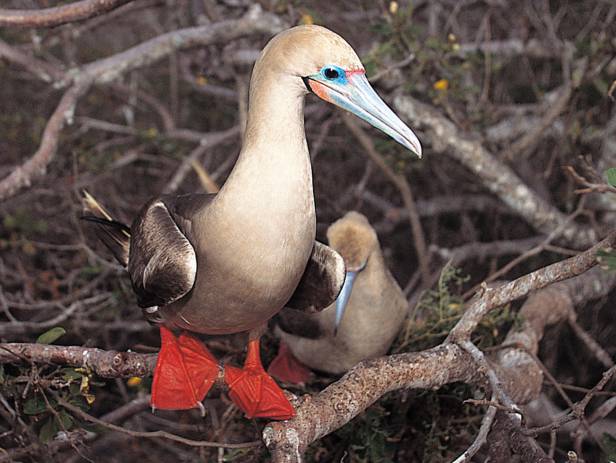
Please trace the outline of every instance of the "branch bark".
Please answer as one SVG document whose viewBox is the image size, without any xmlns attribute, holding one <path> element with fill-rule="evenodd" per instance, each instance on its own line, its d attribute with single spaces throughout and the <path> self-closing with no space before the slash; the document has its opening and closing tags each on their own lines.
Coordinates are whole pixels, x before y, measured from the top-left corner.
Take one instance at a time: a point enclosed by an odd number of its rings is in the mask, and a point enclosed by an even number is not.
<svg viewBox="0 0 616 463">
<path fill-rule="evenodd" d="M 82 20 L 97 16 L 112 10 L 133 0 L 82 0 L 70 4 L 36 10 L 0 9 L 0 27 L 51 27 Z"/>
<path fill-rule="evenodd" d="M 432 145 L 433 152 L 441 154 L 445 153 L 456 160 L 477 175 L 487 189 L 497 195 L 500 199 L 538 231 L 547 234 L 558 227 L 562 227 L 562 241 L 578 248 L 588 246 L 596 241 L 596 233 L 592 229 L 575 224 L 565 224 L 566 216 L 535 193 L 520 179 L 510 167 L 500 161 L 477 140 L 466 134 L 461 133 L 455 125 L 436 110 L 407 95 L 398 95 L 393 102 L 400 115 L 416 128 L 423 128 Z"/>
<path fill-rule="evenodd" d="M 17 168 L 0 182 L 0 201 L 12 196 L 22 188 L 31 185 L 32 181 L 44 175 L 48 165 L 56 154 L 60 134 L 66 120 L 71 118 L 79 99 L 89 88 L 93 84 L 103 84 L 111 82 L 125 73 L 153 63 L 177 50 L 229 41 L 247 35 L 258 32 L 273 34 L 285 28 L 283 22 L 275 15 L 263 11 L 259 5 L 255 5 L 240 19 L 224 21 L 212 25 L 182 29 L 164 34 L 117 54 L 68 71 L 60 81 L 56 81 L 56 87 L 71 86 L 65 93 L 55 111 L 47 123 L 39 148 L 32 158 Z M 0 56 L 4 56 L 32 70 L 36 75 L 45 80 L 58 77 L 58 71 L 49 66 L 44 66 L 36 60 L 32 60 L 0 41 Z"/>
<path fill-rule="evenodd" d="M 478 368 L 474 358 L 455 341 L 467 340 L 481 319 L 492 309 L 527 295 L 532 291 L 557 283 L 552 286 L 535 293 L 526 301 L 521 310 L 522 324 L 511 331 L 504 342 L 504 348 L 492 357 L 492 365 L 507 394 L 517 403 L 524 404 L 537 397 L 541 390 L 543 375 L 533 358 L 546 326 L 569 318 L 573 306 L 606 294 L 616 281 L 616 274 L 606 272 L 597 267 L 583 274 L 596 264 L 596 251 L 616 246 L 616 233 L 612 233 L 600 243 L 577 256 L 533 272 L 514 281 L 486 291 L 473 300 L 462 318 L 453 330 L 448 342 L 423 352 L 399 354 L 361 362 L 340 379 L 313 397 L 306 396 L 295 401 L 297 415 L 289 421 L 271 423 L 264 429 L 263 436 L 275 462 L 300 462 L 308 445 L 344 425 L 388 392 L 403 388 L 437 388 L 455 381 L 485 384 L 485 372 Z M 103 377 L 145 376 L 153 372 L 157 355 L 103 351 L 99 349 L 12 343 L 0 345 L 0 362 L 47 362 L 88 368 Z"/>
<path fill-rule="evenodd" d="M 259 33 L 275 34 L 283 29 L 285 25 L 279 17 L 265 11 L 256 3 L 242 18 L 222 21 L 204 26 L 181 29 L 160 35 L 117 54 L 68 71 L 67 76 L 56 85 L 62 87 L 84 79 L 92 79 L 95 84 L 105 84 L 115 80 L 124 74 L 138 68 L 152 64 L 167 56 L 173 52 L 199 46 L 206 46 L 214 43 L 227 42 L 250 34 Z"/>
<path fill-rule="evenodd" d="M 135 376 L 148 376 L 153 373 L 157 358 L 157 354 L 142 354 L 130 352 L 106 351 L 101 349 L 72 346 L 63 346 L 40 344 L 14 343 L 0 343 L 0 363 L 17 363 L 28 362 L 48 364 L 49 363 L 89 369 L 99 376 L 107 378 L 125 378 Z"/>
</svg>

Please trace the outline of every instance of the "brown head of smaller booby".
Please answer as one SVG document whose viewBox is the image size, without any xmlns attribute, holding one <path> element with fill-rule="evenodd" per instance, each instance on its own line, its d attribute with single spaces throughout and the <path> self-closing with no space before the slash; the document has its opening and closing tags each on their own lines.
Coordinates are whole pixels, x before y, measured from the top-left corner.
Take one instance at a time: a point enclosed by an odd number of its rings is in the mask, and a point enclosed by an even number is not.
<svg viewBox="0 0 616 463">
<path fill-rule="evenodd" d="M 330 226 L 327 232 L 328 242 L 344 259 L 346 266 L 346 278 L 339 295 L 336 300 L 336 309 L 334 333 L 336 333 L 341 322 L 350 297 L 357 274 L 365 268 L 373 251 L 377 250 L 379 245 L 378 238 L 365 216 L 351 210 L 343 219 L 336 222 Z"/>
</svg>

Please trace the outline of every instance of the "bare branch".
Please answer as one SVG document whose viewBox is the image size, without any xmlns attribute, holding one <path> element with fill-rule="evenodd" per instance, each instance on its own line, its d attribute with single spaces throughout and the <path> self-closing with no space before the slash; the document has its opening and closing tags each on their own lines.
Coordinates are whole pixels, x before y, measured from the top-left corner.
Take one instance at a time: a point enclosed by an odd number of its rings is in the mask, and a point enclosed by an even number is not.
<svg viewBox="0 0 616 463">
<path fill-rule="evenodd" d="M 430 279 L 429 258 L 425 237 L 420 220 L 413 194 L 407 179 L 402 175 L 396 173 L 385 161 L 375 148 L 371 139 L 354 119 L 348 114 L 344 114 L 343 117 L 345 124 L 360 143 L 371 160 L 383 171 L 386 176 L 399 190 L 407 212 L 422 275 L 423 284 L 427 285 Z"/>
<path fill-rule="evenodd" d="M 42 80 L 46 82 L 50 82 L 60 80 L 64 75 L 63 71 L 55 66 L 27 54 L 14 47 L 12 47 L 0 39 L 0 58 L 4 58 L 23 67 Z"/>
<path fill-rule="evenodd" d="M 150 376 L 154 370 L 157 354 L 142 354 L 129 352 L 106 351 L 101 349 L 72 346 L 63 346 L 40 344 L 0 343 L 0 363 L 20 363 L 24 361 L 38 363 L 64 365 L 89 369 L 101 377 L 110 378 L 140 376 Z"/>
<path fill-rule="evenodd" d="M 502 57 L 513 57 L 521 55 L 525 55 L 534 58 L 539 58 L 548 59 L 559 58 L 562 54 L 562 48 L 557 48 L 533 38 L 529 40 L 525 41 L 518 39 L 513 39 L 498 41 L 486 41 L 478 43 L 464 43 L 459 46 L 456 53 L 463 56 L 468 54 L 480 52 L 485 54 L 498 55 Z M 565 43 L 565 46 L 570 48 L 574 45 L 570 43 Z"/>
<path fill-rule="evenodd" d="M 70 4 L 38 10 L 28 10 L 0 9 L 0 27 L 12 26 L 13 27 L 50 27 L 91 18 L 112 10 L 124 4 L 128 3 L 133 0 L 82 0 Z"/>
<path fill-rule="evenodd" d="M 97 84 L 105 84 L 113 81 L 126 73 L 136 69 L 156 62 L 175 51 L 222 42 L 227 42 L 248 35 L 256 33 L 264 33 L 273 34 L 283 29 L 285 25 L 278 16 L 263 11 L 257 3 L 240 19 L 227 20 L 204 26 L 181 29 L 164 34 L 158 36 L 122 52 L 69 71 L 66 78 L 57 84 L 62 87 L 83 79 L 92 79 Z"/>
<path fill-rule="evenodd" d="M 113 431 L 124 433 L 133 437 L 150 438 L 161 438 L 195 447 L 209 447 L 230 448 L 235 449 L 240 448 L 257 447 L 262 445 L 261 441 L 256 441 L 241 443 L 222 443 L 206 441 L 198 441 L 180 436 L 162 430 L 148 432 L 131 430 L 99 419 L 88 414 L 78 407 L 71 404 L 59 397 L 55 398 L 61 406 L 80 418 L 95 424 L 97 424 Z"/>
<path fill-rule="evenodd" d="M 482 294 L 474 300 L 466 310 L 461 320 L 450 333 L 449 338 L 453 343 L 457 339 L 466 340 L 484 316 L 491 310 L 527 295 L 531 292 L 545 287 L 549 285 L 578 275 L 588 270 L 597 264 L 597 252 L 613 247 L 616 243 L 616 232 L 612 232 L 607 238 L 581 254 L 553 264 L 521 277 L 511 282 L 492 288 L 485 288 Z"/>
<path fill-rule="evenodd" d="M 271 423 L 263 430 L 263 438 L 272 455 L 273 462 L 302 462 L 301 455 L 310 443 L 324 436 L 347 423 L 386 393 L 401 388 L 436 388 L 453 381 L 470 381 L 475 373 L 469 366 L 473 363 L 469 356 L 456 345 L 442 345 L 432 349 L 416 353 L 399 354 L 359 363 L 338 381 L 329 386 L 314 397 L 304 396 L 296 409 L 296 416 L 288 421 Z"/>
<path fill-rule="evenodd" d="M 484 417 L 479 431 L 475 439 L 469 448 L 452 463 L 463 463 L 470 462 L 472 458 L 480 449 L 486 441 L 487 436 L 490 430 L 497 411 L 497 406 L 490 405 Z"/>
<path fill-rule="evenodd" d="M 394 105 L 401 115 L 416 127 L 426 129 L 426 136 L 431 140 L 433 152 L 445 153 L 460 162 L 479 177 L 485 187 L 497 195 L 506 204 L 539 231 L 547 235 L 566 221 L 566 216 L 532 191 L 514 172 L 511 168 L 501 162 L 478 141 L 465 134 L 461 133 L 453 123 L 444 117 L 436 110 L 406 95 L 400 95 L 394 99 Z M 578 247 L 587 246 L 596 241 L 595 232 L 591 229 L 572 223 L 564 227 L 562 236 L 565 242 Z"/>
</svg>

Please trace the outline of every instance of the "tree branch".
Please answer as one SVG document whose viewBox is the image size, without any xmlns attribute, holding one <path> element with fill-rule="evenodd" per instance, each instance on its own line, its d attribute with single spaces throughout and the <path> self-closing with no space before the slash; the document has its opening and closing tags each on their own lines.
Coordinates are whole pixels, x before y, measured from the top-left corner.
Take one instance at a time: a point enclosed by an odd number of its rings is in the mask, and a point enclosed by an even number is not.
<svg viewBox="0 0 616 463">
<path fill-rule="evenodd" d="M 64 346 L 40 344 L 14 343 L 0 343 L 0 363 L 16 363 L 27 362 L 65 365 L 75 367 L 85 368 L 104 378 L 113 378 L 139 376 L 148 376 L 153 373 L 157 358 L 157 354 L 142 354 L 130 352 L 106 351 L 101 349 L 72 346 Z"/>
<path fill-rule="evenodd" d="M 0 9 L 0 27 L 51 27 L 82 20 L 101 15 L 133 0 L 82 0 L 70 4 L 36 10 Z"/>
<path fill-rule="evenodd" d="M 426 105 L 409 96 L 399 95 L 394 100 L 394 105 L 401 115 L 414 126 L 426 130 L 426 136 L 431 140 L 433 153 L 445 153 L 458 161 L 479 177 L 485 187 L 493 193 L 537 230 L 547 235 L 553 230 L 566 223 L 566 216 L 532 191 L 515 173 L 511 168 L 501 162 L 478 141 L 465 134 L 461 133 L 453 123 L 441 115 L 437 110 Z M 593 230 L 573 223 L 563 226 L 562 240 L 579 248 L 587 246 L 596 241 L 596 235 Z"/>
<path fill-rule="evenodd" d="M 259 33 L 275 34 L 284 28 L 284 24 L 278 16 L 263 11 L 260 6 L 256 3 L 242 18 L 222 21 L 204 26 L 181 29 L 160 35 L 117 54 L 68 71 L 67 76 L 56 85 L 63 87 L 84 79 L 93 79 L 95 84 L 105 84 L 113 81 L 122 75 L 135 69 L 155 63 L 175 51 L 182 50 L 199 46 L 203 47 L 214 43 L 227 42 L 250 34 Z"/>
</svg>

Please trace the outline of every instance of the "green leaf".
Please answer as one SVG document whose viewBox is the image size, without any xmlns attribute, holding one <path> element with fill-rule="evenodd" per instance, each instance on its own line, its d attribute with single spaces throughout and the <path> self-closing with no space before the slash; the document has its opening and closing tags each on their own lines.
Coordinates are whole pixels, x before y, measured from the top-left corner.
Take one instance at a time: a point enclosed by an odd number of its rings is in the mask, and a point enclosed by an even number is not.
<svg viewBox="0 0 616 463">
<path fill-rule="evenodd" d="M 58 412 L 58 417 L 55 419 L 59 420 L 59 427 L 61 430 L 65 430 L 67 431 L 71 429 L 73 425 L 73 419 L 66 411 L 62 410 Z"/>
<path fill-rule="evenodd" d="M 609 252 L 605 251 L 597 251 L 597 259 L 601 266 L 605 267 L 609 270 L 616 270 L 616 255 L 613 251 Z"/>
<path fill-rule="evenodd" d="M 613 187 L 616 187 L 616 168 L 610 168 L 605 171 L 605 176 L 606 174 L 608 184 Z"/>
<path fill-rule="evenodd" d="M 607 453 L 607 456 L 610 461 L 616 460 L 616 438 L 611 435 L 607 433 L 604 433 L 601 440 L 604 447 Z"/>
<path fill-rule="evenodd" d="M 42 334 L 37 338 L 36 342 L 42 344 L 51 344 L 54 342 L 66 333 L 65 329 L 61 327 L 55 327 Z"/>
<path fill-rule="evenodd" d="M 23 408 L 23 412 L 28 415 L 36 415 L 45 412 L 47 408 L 45 401 L 39 397 L 34 397 L 27 400 L 24 404 Z"/>
<path fill-rule="evenodd" d="M 61 370 L 63 379 L 68 382 L 73 381 L 81 381 L 83 374 L 79 372 L 72 368 L 64 368 L 62 369 Z"/>
<path fill-rule="evenodd" d="M 49 417 L 42 426 L 39 431 L 39 437 L 42 442 L 47 442 L 53 438 L 59 430 L 59 428 L 54 417 Z"/>
</svg>

